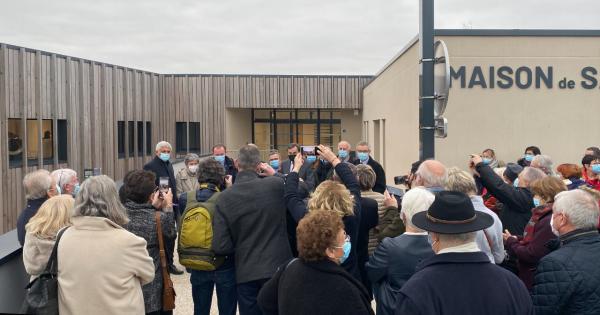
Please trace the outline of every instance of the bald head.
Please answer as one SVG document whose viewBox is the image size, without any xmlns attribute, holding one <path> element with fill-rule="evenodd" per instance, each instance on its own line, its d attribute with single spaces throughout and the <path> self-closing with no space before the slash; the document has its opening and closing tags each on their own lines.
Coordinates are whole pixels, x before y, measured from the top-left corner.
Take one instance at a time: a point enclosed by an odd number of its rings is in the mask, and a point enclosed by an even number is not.
<svg viewBox="0 0 600 315">
<path fill-rule="evenodd" d="M 415 179 L 417 186 L 432 187 L 444 187 L 447 181 L 447 176 L 448 178 L 446 167 L 440 162 L 436 160 L 425 160 L 419 167 L 416 173 L 416 179 Z"/>
</svg>

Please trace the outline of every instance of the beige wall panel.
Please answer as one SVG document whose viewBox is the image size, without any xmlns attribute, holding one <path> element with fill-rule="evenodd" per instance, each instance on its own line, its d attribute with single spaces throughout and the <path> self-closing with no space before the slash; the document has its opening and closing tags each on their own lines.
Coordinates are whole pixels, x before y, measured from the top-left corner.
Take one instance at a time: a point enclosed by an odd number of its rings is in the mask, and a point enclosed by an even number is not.
<svg viewBox="0 0 600 315">
<path fill-rule="evenodd" d="M 362 137 L 361 127 L 362 121 L 362 117 L 359 112 L 358 115 L 354 115 L 354 110 L 341 110 L 341 118 L 342 140 L 348 141 L 354 149 L 356 143 L 360 142 Z M 334 147 L 334 151 L 338 149 Z"/>
<path fill-rule="evenodd" d="M 509 66 L 514 69 L 524 65 L 530 68 L 553 66 L 553 88 L 537 88 L 520 89 L 515 86 L 509 89 L 475 87 L 471 88 L 461 88 L 458 80 L 454 82 L 445 116 L 449 121 L 449 138 L 436 140 L 436 157 L 446 164 L 466 168 L 466 161 L 469 153 L 477 153 L 488 147 L 495 148 L 500 159 L 513 162 L 522 155 L 525 147 L 529 145 L 538 145 L 544 154 L 550 155 L 556 163 L 579 163 L 585 147 L 598 144 L 600 126 L 596 118 L 600 113 L 600 109 L 590 105 L 600 103 L 600 86 L 592 90 L 582 89 L 580 72 L 583 67 L 590 66 L 600 69 L 600 39 L 592 37 L 468 37 L 448 36 L 443 38 L 448 45 L 451 63 L 456 69 L 463 64 L 467 69 L 467 85 L 474 66 L 481 66 L 486 80 L 489 76 L 488 66 Z M 389 184 L 393 176 L 407 173 L 410 163 L 418 159 L 418 44 L 412 47 L 363 91 L 364 105 L 363 119 L 370 122 L 369 141 L 373 141 L 373 120 L 386 118 L 386 161 L 395 161 L 385 165 Z M 558 82 L 564 77 L 575 80 L 577 86 L 573 89 L 558 89 Z"/>
<path fill-rule="evenodd" d="M 496 67 L 505 65 L 515 69 L 521 66 L 536 67 L 553 66 L 553 88 L 536 88 L 520 89 L 515 86 L 505 90 L 501 89 L 463 88 L 455 80 L 451 93 L 446 116 L 449 121 L 449 138 L 436 140 L 437 157 L 450 165 L 456 165 L 465 168 L 468 153 L 481 152 L 484 148 L 491 147 L 495 149 L 499 158 L 507 162 L 518 160 L 527 146 L 536 145 L 546 154 L 550 155 L 557 165 L 561 163 L 574 163 L 579 164 L 585 148 L 592 145 L 599 146 L 600 126 L 597 118 L 600 114 L 600 106 L 600 87 L 590 90 L 583 89 L 580 85 L 582 67 L 591 66 L 600 71 L 600 38 L 536 38 L 528 37 L 510 38 L 448 37 L 443 39 L 448 43 L 452 64 L 456 67 L 464 65 L 470 70 L 476 65 L 486 69 L 491 65 Z M 564 77 L 575 80 L 577 86 L 573 89 L 558 89 L 558 81 Z"/>
<path fill-rule="evenodd" d="M 390 123 L 386 124 L 386 135 L 383 145 L 387 146 L 385 161 L 394 161 L 384 165 L 388 184 L 393 184 L 393 176 L 405 174 L 410 170 L 410 165 L 419 158 L 418 119 L 418 51 L 417 46 L 412 46 L 402 58 L 393 64 L 374 81 L 363 90 L 364 105 L 362 116 L 362 121 L 369 121 L 368 143 L 374 143 L 374 121 L 384 118 Z M 378 151 L 379 148 L 372 148 Z"/>
<path fill-rule="evenodd" d="M 252 141 L 252 130 L 251 109 L 226 109 L 225 114 L 225 128 L 226 132 L 224 142 L 230 151 L 236 150 L 247 143 Z"/>
</svg>

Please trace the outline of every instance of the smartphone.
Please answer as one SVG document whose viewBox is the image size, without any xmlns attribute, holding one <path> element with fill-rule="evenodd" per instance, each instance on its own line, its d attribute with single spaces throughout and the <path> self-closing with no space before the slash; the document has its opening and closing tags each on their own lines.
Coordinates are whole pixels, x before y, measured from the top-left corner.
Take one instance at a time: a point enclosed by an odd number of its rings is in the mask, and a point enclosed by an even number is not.
<svg viewBox="0 0 600 315">
<path fill-rule="evenodd" d="M 302 151 L 304 154 L 311 155 L 315 155 L 316 153 L 316 149 L 319 149 L 314 146 L 302 146 Z"/>
<path fill-rule="evenodd" d="M 159 188 L 162 193 L 166 193 L 168 191 L 169 187 L 169 177 L 160 177 L 159 180 Z"/>
</svg>

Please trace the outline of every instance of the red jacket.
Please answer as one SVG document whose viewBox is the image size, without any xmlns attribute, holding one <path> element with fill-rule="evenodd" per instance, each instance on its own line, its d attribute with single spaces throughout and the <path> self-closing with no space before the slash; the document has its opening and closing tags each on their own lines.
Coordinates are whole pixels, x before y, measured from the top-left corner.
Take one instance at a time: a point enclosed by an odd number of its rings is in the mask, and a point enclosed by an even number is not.
<svg viewBox="0 0 600 315">
<path fill-rule="evenodd" d="M 522 237 L 520 235 L 518 238 L 510 237 L 505 243 L 505 247 L 510 255 L 516 257 L 518 260 L 519 278 L 523 281 L 528 289 L 531 289 L 533 285 L 535 271 L 541 258 L 548 254 L 551 251 L 545 246 L 549 241 L 556 238 L 551 229 L 550 222 L 552 212 L 549 212 L 541 217 L 534 227 L 533 238 L 530 242 L 523 244 L 521 241 Z"/>
</svg>

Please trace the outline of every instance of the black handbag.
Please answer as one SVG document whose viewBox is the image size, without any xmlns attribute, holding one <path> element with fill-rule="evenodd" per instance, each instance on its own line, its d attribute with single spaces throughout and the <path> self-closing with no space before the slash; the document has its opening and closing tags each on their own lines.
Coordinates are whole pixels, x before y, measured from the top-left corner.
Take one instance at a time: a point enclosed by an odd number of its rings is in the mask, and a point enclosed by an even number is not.
<svg viewBox="0 0 600 315">
<path fill-rule="evenodd" d="M 58 286 L 57 271 L 58 267 L 57 252 L 58 245 L 63 233 L 68 227 L 61 230 L 58 234 L 51 255 L 44 271 L 25 288 L 28 289 L 25 298 L 26 313 L 45 315 L 52 315 L 59 314 L 58 297 Z"/>
</svg>

